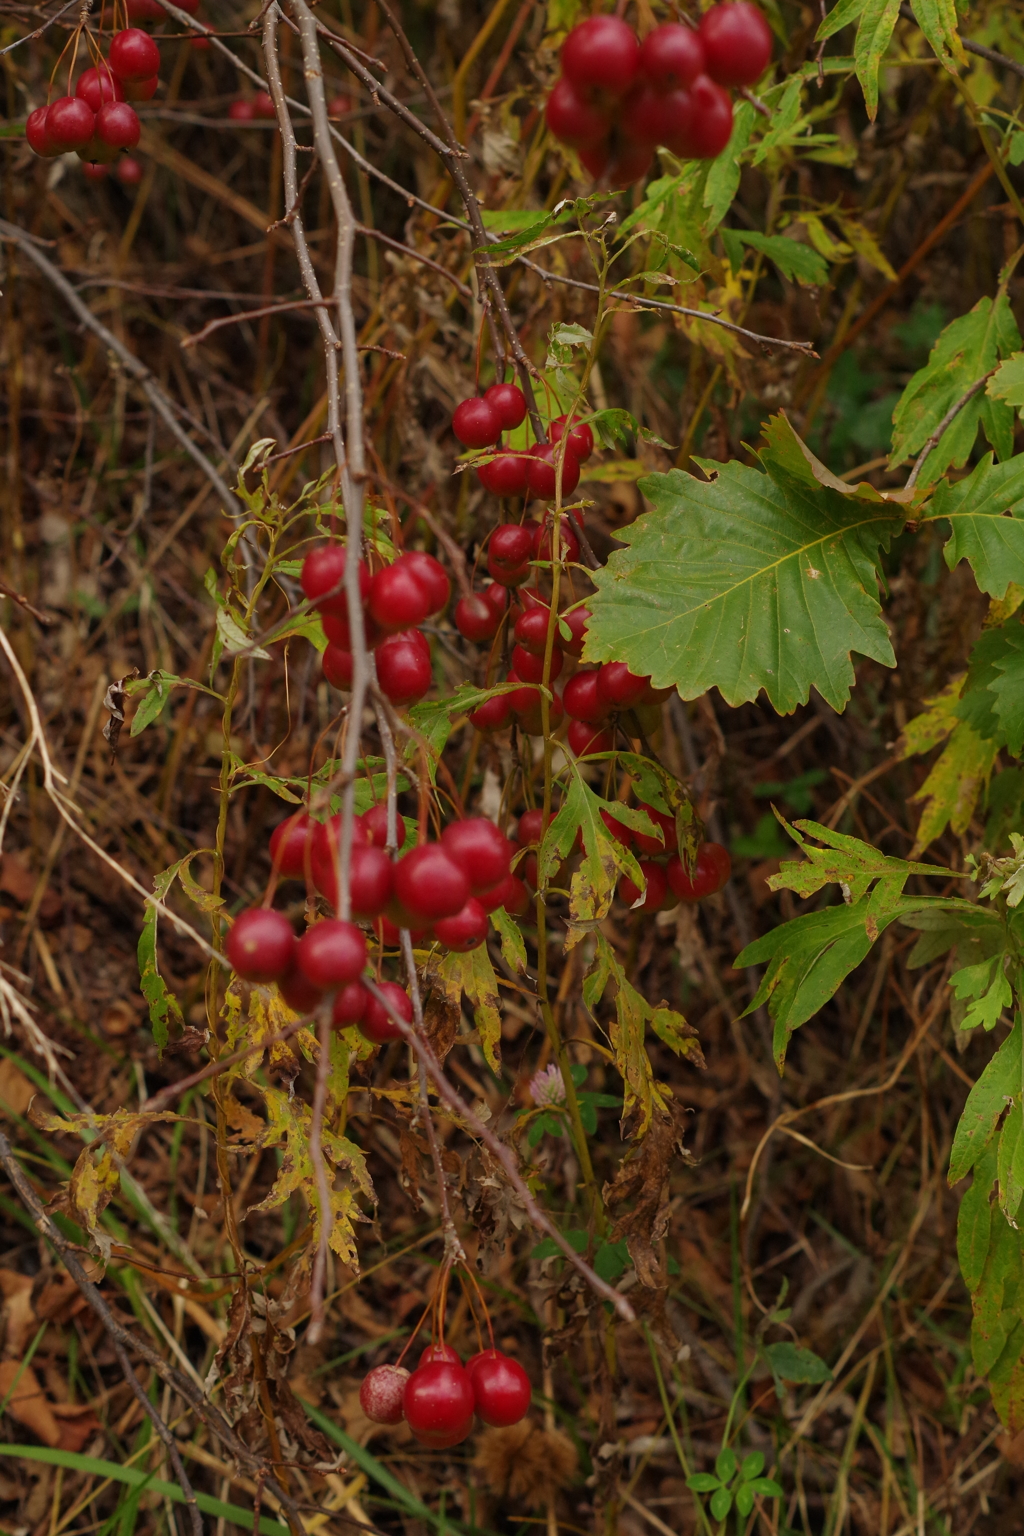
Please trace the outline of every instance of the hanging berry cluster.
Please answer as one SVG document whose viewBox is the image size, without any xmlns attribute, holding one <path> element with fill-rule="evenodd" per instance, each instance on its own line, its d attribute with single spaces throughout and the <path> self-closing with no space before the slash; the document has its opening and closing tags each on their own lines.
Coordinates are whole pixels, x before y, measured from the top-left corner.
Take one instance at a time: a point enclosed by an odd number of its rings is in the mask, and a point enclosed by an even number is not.
<svg viewBox="0 0 1024 1536">
<path fill-rule="evenodd" d="M 491 1427 L 507 1428 L 523 1419 L 531 1404 L 530 1380 L 519 1362 L 493 1347 L 475 1354 L 463 1365 L 457 1352 L 446 1343 L 426 1345 L 413 1373 L 399 1365 L 381 1365 L 368 1372 L 360 1387 L 360 1405 L 369 1420 L 393 1426 L 405 1419 L 418 1442 L 436 1449 L 453 1447 L 467 1438 L 473 1427 L 474 1415 Z"/>
<path fill-rule="evenodd" d="M 49 158 L 75 151 L 90 173 L 101 177 L 122 152 L 136 147 L 141 133 L 139 118 L 131 103 L 151 100 L 157 89 L 161 54 L 155 40 L 140 28 L 129 27 L 113 35 L 106 60 L 97 52 L 96 63 L 82 73 L 77 82 L 74 95 L 60 97 L 32 112 L 26 122 L 26 137 L 31 148 L 41 156 Z"/>
<path fill-rule="evenodd" d="M 561 49 L 562 73 L 547 101 L 546 120 L 552 135 L 576 150 L 579 160 L 594 177 L 622 187 L 645 177 L 659 144 L 681 159 L 708 159 L 718 157 L 730 140 L 733 118 L 729 88 L 750 86 L 760 78 L 771 59 L 773 38 L 761 9 L 747 0 L 729 0 L 705 12 L 697 29 L 674 22 L 657 26 L 640 41 L 630 26 L 618 16 L 595 15 L 572 29 Z"/>
</svg>

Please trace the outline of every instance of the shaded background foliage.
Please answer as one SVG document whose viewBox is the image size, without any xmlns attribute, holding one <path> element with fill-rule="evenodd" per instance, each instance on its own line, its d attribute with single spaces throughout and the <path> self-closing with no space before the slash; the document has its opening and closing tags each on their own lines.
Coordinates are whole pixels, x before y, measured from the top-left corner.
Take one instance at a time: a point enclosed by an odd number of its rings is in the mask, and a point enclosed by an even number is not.
<svg viewBox="0 0 1024 1536">
<path fill-rule="evenodd" d="M 838 1368 L 835 1384 L 781 1386 L 760 1363 L 740 1400 L 745 1445 L 785 1451 L 780 1531 L 1016 1530 L 1024 1450 L 1004 1438 L 969 1359 L 970 1306 L 955 1264 L 956 1197 L 944 1177 L 954 1125 L 991 1045 L 950 1031 L 945 962 L 910 970 L 913 936 L 899 927 L 795 1040 L 780 1084 L 763 1014 L 740 1019 L 757 979 L 731 968 L 740 947 L 798 910 L 765 882 L 786 849 L 769 808 L 826 819 L 900 857 L 913 846 L 927 759 L 900 758 L 900 733 L 966 661 L 987 612 L 966 565 L 947 571 L 935 526 L 896 538 L 884 558 L 896 671 L 861 661 L 850 707 L 839 717 L 817 697 L 781 719 L 762 701 L 731 709 L 715 693 L 667 710 L 663 753 L 736 856 L 732 887 L 700 908 L 646 922 L 617 905 L 602 929 L 636 989 L 681 1010 L 698 1032 L 706 1070 L 650 1040 L 656 1075 L 672 1089 L 689 1158 L 651 1149 L 658 1258 L 669 1276 L 655 1316 L 673 1346 L 677 1420 L 691 1467 L 710 1469 L 761 1318 L 786 1285 L 787 1337 Z M 447 1514 L 498 1532 L 556 1519 L 567 1529 L 698 1530 L 645 1338 L 622 1326 L 607 1351 L 594 1324 L 542 1361 L 541 1336 L 565 1327 L 576 1304 L 484 1159 L 465 1160 L 460 1193 L 488 1248 L 488 1303 L 539 1390 L 537 1436 L 562 1428 L 572 1441 L 484 1442 L 438 1457 L 361 1419 L 354 1393 L 366 1364 L 390 1358 L 433 1288 L 436 1208 L 402 1118 L 368 1090 L 387 1085 L 395 1055 L 354 1076 L 350 1113 L 378 1195 L 377 1223 L 359 1229 L 363 1278 L 338 1264 L 328 1341 L 303 1345 L 305 1201 L 266 1207 L 281 1153 L 251 1144 L 259 1103 L 239 1089 L 238 1123 L 217 1129 L 215 1108 L 198 1093 L 182 1103 L 185 1118 L 134 1137 L 131 1172 L 208 1277 L 177 1290 L 181 1264 L 128 1191 L 115 1192 L 104 1294 L 169 1357 L 204 1378 L 217 1352 L 247 1436 L 341 1532 L 366 1517 L 385 1530 L 437 1528 Z M 742 174 L 726 227 L 739 233 L 779 227 L 822 259 L 822 281 L 801 285 L 736 240 L 711 236 L 708 277 L 668 295 L 688 304 L 698 292 L 762 334 L 812 341 L 821 358 L 723 345 L 711 330 L 622 306 L 611 318 L 589 390 L 594 407 L 624 406 L 655 436 L 604 454 L 587 527 L 602 560 L 644 508 L 636 473 L 750 456 L 762 420 L 781 406 L 830 469 L 896 487 L 906 473 L 886 471 L 894 403 L 946 323 L 992 292 L 1022 232 L 948 75 L 904 18 L 879 77 L 879 116 L 869 122 L 858 82 L 830 75 L 804 97 L 832 155 L 815 161 L 789 145 Z M 90 835 L 141 882 L 214 839 L 223 743 L 215 700 L 188 689 L 112 758 L 100 732 L 105 687 L 133 670 L 205 678 L 216 617 L 204 581 L 233 529 L 208 483 L 146 407 L 127 375 L 11 240 L 3 241 L 3 581 L 46 617 L 2 597 L 4 621 Z M 324 432 L 322 355 L 308 309 L 239 319 L 184 347 L 209 322 L 302 297 L 281 201 L 281 148 L 273 124 L 229 122 L 227 105 L 252 88 L 217 53 L 164 44 L 164 92 L 144 110 L 141 187 L 86 184 L 73 164 L 35 161 L 18 126 L 44 94 L 65 26 L 4 55 L 3 218 L 35 238 L 84 301 L 175 400 L 187 429 L 229 480 L 254 439 L 273 436 L 280 454 Z M 199 1067 L 198 1036 L 159 1056 L 138 988 L 139 900 L 57 823 L 32 761 L 11 811 L 0 876 L 4 976 L 18 980 L 80 1100 L 108 1114 Z M 480 316 L 442 273 L 383 242 L 360 241 L 355 285 L 375 501 L 407 541 L 432 543 L 419 503 L 471 553 L 495 512 L 470 475 L 453 476 L 452 407 L 474 388 Z M 486 9 L 446 2 L 404 8 L 412 43 L 457 119 L 465 113 L 473 181 L 487 210 L 541 208 L 589 190 L 538 118 L 568 13 L 510 4 L 465 70 Z M 145 1423 L 106 1341 L 10 1193 L 3 1194 L 4 1395 L 28 1349 L 41 1397 L 12 1396 L 1 1434 L 152 1470 Z M 292 640 L 252 673 L 229 747 L 243 760 L 301 780 L 335 712 L 310 646 Z M 102 1486 L 83 1470 L 0 1461 L 0 1518 L 9 1530 L 90 1530 L 116 1512 L 123 1529 L 169 1519 L 160 1493 Z M 43 1198 L 54 1196 L 82 1149 L 78 1138 L 36 1129 L 41 1101 L 73 1111 L 18 1028 L 0 1043 L 4 1125 Z M 507 1130 L 546 1054 L 529 1000 L 504 991 L 500 1080 L 472 1043 L 448 1059 L 461 1089 Z M 352 101 L 342 125 L 360 154 L 433 205 L 456 209 L 439 163 L 339 68 L 330 83 Z M 350 191 L 363 223 L 469 281 L 469 237 L 347 165 Z M 260 897 L 270 870 L 265 840 L 283 805 L 257 783 L 232 796 L 224 889 L 233 908 Z M 593 296 L 511 267 L 505 283 L 525 348 L 541 364 L 552 325 L 593 322 Z M 736 1215 L 754 1146 L 779 1111 L 883 1080 L 926 1016 L 932 1023 L 892 1090 L 805 1116 L 798 1128 L 837 1163 L 787 1135 L 770 1142 L 746 1223 Z M 203 1429 L 180 1422 L 196 1487 L 251 1511 L 254 1487 Z M 571 969 L 561 975 L 562 1025 L 590 1091 L 618 1093 Z M 192 1031 L 206 1026 L 206 972 L 195 949 L 162 924 L 160 967 Z M 391 87 L 422 111 L 422 98 L 376 8 L 339 5 L 330 18 L 386 64 Z M 561 1224 L 580 1229 L 579 1172 L 565 1137 L 545 1136 L 534 1153 Z M 330 1444 L 314 1440 L 300 1398 L 373 1451 L 372 1470 L 316 1471 Z M 817 7 L 782 5 L 779 80 L 816 57 Z M 995 5 L 964 17 L 964 35 L 1023 59 L 1020 8 Z M 287 499 L 331 465 L 327 443 L 272 462 L 270 484 Z M 1014 112 L 1021 76 L 971 56 L 972 97 Z M 597 1178 L 615 1193 L 622 1149 L 615 1113 L 601 1107 L 590 1145 Z M 252 5 L 221 5 L 211 19 L 243 60 L 260 68 Z M 334 252 L 327 199 L 315 181 L 304 204 L 316 269 L 328 281 Z M 232 1223 L 252 1264 L 250 1329 L 261 1348 L 240 1351 Z M 12 688 L 2 700 L 0 761 L 9 776 L 26 737 L 25 710 Z M 984 833 L 981 808 L 961 837 L 946 831 L 931 852 L 955 868 Z M 468 671 L 451 631 L 435 647 L 438 684 L 449 691 Z M 545 260 L 560 275 L 592 280 L 580 241 L 554 246 Z M 7 5 L 0 46 L 39 24 L 35 7 Z M 449 1334 L 468 1351 L 476 1346 L 465 1302 L 453 1306 Z M 638 1293 L 621 1239 L 603 1262 Z M 447 759 L 461 780 L 470 732 L 455 735 Z M 282 64 L 298 86 L 298 52 L 282 30 Z M 153 1379 L 151 1391 L 173 1420 L 183 1406 Z M 613 203 L 622 218 L 642 200 L 636 188 Z M 421 1507 L 379 1481 L 390 1470 Z M 636 1210 L 627 1179 L 618 1215 Z M 308 1103 L 308 1063 L 293 1084 Z"/>
</svg>

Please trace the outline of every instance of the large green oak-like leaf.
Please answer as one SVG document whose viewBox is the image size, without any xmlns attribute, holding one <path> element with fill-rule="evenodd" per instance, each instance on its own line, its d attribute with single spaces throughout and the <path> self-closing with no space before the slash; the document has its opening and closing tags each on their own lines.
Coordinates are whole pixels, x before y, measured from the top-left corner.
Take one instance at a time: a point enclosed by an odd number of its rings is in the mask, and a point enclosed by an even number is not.
<svg viewBox="0 0 1024 1536">
<path fill-rule="evenodd" d="M 969 475 L 955 483 L 941 482 L 924 516 L 927 521 L 947 519 L 951 533 L 943 552 L 948 568 L 953 570 L 961 559 L 968 559 L 980 589 L 992 597 L 1003 598 L 1010 583 L 1024 584 L 1024 455 L 1018 455 L 996 466 L 988 452 Z"/>
<path fill-rule="evenodd" d="M 621 533 L 628 547 L 613 553 L 605 568 L 592 574 L 597 585 L 584 655 L 591 661 L 622 660 L 637 674 L 652 676 L 655 687 L 676 686 L 684 698 L 695 698 L 715 685 L 730 706 L 752 701 L 763 688 L 775 710 L 784 714 L 807 702 L 812 686 L 838 711 L 846 705 L 854 679 L 853 651 L 891 667 L 896 663 L 878 599 L 878 553 L 902 527 L 914 492 L 883 495 L 868 484 L 851 486 L 833 476 L 802 443 L 782 413 L 769 421 L 759 458 L 764 471 L 735 462 L 698 461 L 707 480 L 676 470 L 647 477 L 639 485 L 654 507 Z"/>
</svg>

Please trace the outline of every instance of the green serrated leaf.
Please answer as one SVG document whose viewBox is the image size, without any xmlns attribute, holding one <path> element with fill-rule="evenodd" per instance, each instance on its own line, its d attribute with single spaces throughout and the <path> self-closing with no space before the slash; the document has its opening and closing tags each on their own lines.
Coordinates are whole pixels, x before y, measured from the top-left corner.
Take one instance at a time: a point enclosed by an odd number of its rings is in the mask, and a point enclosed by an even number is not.
<svg viewBox="0 0 1024 1536">
<path fill-rule="evenodd" d="M 804 285 L 818 286 L 828 281 L 828 263 L 817 251 L 802 243 L 782 235 L 770 236 L 751 231 L 732 230 L 727 233 L 736 241 L 763 253 L 776 265 L 785 277 Z"/>
<path fill-rule="evenodd" d="M 832 1373 L 823 1360 L 812 1351 L 787 1341 L 764 1345 L 763 1352 L 774 1375 L 781 1380 L 793 1383 L 818 1384 L 831 1380 Z"/>
<path fill-rule="evenodd" d="M 976 1161 L 972 1182 L 960 1204 L 957 1227 L 957 1249 L 959 1266 L 965 1283 L 970 1293 L 976 1291 L 981 1282 L 987 1260 L 990 1245 L 993 1209 L 991 1194 L 997 1175 L 997 1147 L 993 1142 L 982 1152 Z"/>
<path fill-rule="evenodd" d="M 874 490 L 840 483 L 806 448 L 782 414 L 765 427 L 764 474 L 738 462 L 702 462 L 707 482 L 677 470 L 640 482 L 654 509 L 619 532 L 627 545 L 592 575 L 596 585 L 584 654 L 589 661 L 623 660 L 638 674 L 652 676 L 655 688 L 676 686 L 684 698 L 695 698 L 716 686 L 732 707 L 753 700 L 763 688 L 775 711 L 786 714 L 808 700 L 813 685 L 837 711 L 844 707 L 854 680 L 852 651 L 893 667 L 895 659 L 878 600 L 878 553 L 902 526 L 905 515 L 897 503 L 881 501 Z"/>
<path fill-rule="evenodd" d="M 947 519 L 952 533 L 942 552 L 950 571 L 963 559 L 969 560 L 980 590 L 1002 600 L 1010 583 L 1024 584 L 1024 454 L 994 466 L 990 452 L 982 458 L 970 475 L 954 484 L 940 483 L 923 520 Z"/>
<path fill-rule="evenodd" d="M 490 920 L 499 935 L 502 955 L 507 965 L 517 974 L 525 972 L 527 960 L 525 942 L 519 922 L 508 913 L 502 906 L 490 912 Z"/>
<path fill-rule="evenodd" d="M 166 987 L 158 968 L 157 938 L 158 909 L 154 904 L 146 903 L 137 950 L 141 989 L 148 1005 L 154 1040 L 161 1054 L 169 1041 L 169 1021 L 177 1025 L 183 1025 L 183 1017 L 177 999 Z M 179 861 L 154 877 L 154 896 L 160 901 L 164 900 L 173 881 L 184 861 Z"/>
<path fill-rule="evenodd" d="M 1019 1099 L 1011 1108 L 1000 1131 L 997 1156 L 997 1169 L 999 1185 L 999 1205 L 1008 1222 L 1014 1226 L 1018 1225 L 1016 1219 L 1024 1194 L 1024 1111 Z"/>
<path fill-rule="evenodd" d="M 776 812 L 776 816 L 802 850 L 806 858 L 800 863 L 785 863 L 770 881 L 772 889 L 790 889 L 806 899 L 830 883 L 841 884 L 846 902 L 858 902 L 875 882 L 893 898 L 897 899 L 910 875 L 932 876 L 949 874 L 944 867 L 915 863 L 885 855 L 872 845 L 811 820 L 802 819 L 791 825 Z M 817 848 L 809 837 L 826 846 Z"/>
<path fill-rule="evenodd" d="M 998 1022 L 1004 1010 L 1011 1005 L 1013 998 L 1012 989 L 1005 970 L 1005 951 L 990 958 L 962 968 L 950 976 L 950 984 L 958 1001 L 970 1000 L 959 1028 L 966 1030 L 981 1026 L 989 1032 Z"/>
<path fill-rule="evenodd" d="M 855 72 L 863 90 L 868 117 L 872 122 L 877 115 L 878 101 L 878 79 L 881 62 L 890 44 L 899 12 L 900 0 L 867 0 L 860 17 L 854 48 Z"/>
<path fill-rule="evenodd" d="M 988 1377 L 994 1405 L 1008 1433 L 1015 1436 L 1024 1428 L 1024 1302 L 1021 1292 L 1021 1274 L 1024 1269 L 1024 1235 L 1009 1224 L 996 1206 L 991 1211 L 991 1229 L 982 1274 L 971 1295 L 973 1314 L 971 1342 L 974 1366 L 979 1375 Z"/>
<path fill-rule="evenodd" d="M 1022 1090 L 1022 1034 L 1021 1019 L 1018 1015 L 1013 1028 L 989 1062 L 969 1094 L 954 1136 L 948 1175 L 949 1185 L 954 1185 L 967 1174 L 977 1162 L 992 1138 L 998 1121 L 1006 1108 Z"/>
<path fill-rule="evenodd" d="M 911 0 L 911 7 L 916 21 L 940 62 L 952 73 L 954 62 L 966 65 L 967 59 L 958 32 L 955 0 Z"/>
<path fill-rule="evenodd" d="M 216 618 L 216 629 L 222 652 L 231 655 L 245 652 L 254 659 L 270 659 L 268 652 L 261 647 L 254 645 L 239 621 L 226 605 L 218 608 Z"/>
<path fill-rule="evenodd" d="M 464 992 L 473 1006 L 475 1023 L 486 1062 L 497 1076 L 500 1072 L 501 1015 L 495 972 L 486 944 L 467 952 L 448 951 L 432 969 L 432 975 L 453 1003 L 460 1004 Z"/>
<path fill-rule="evenodd" d="M 986 393 L 990 398 L 1000 400 L 1009 405 L 1016 408 L 1024 407 L 1024 352 L 1017 352 L 1000 364 L 986 386 Z M 1024 133 L 1018 135 L 1024 150 Z"/>
<path fill-rule="evenodd" d="M 920 789 L 910 797 L 911 803 L 925 801 L 912 853 L 919 854 L 950 824 L 954 832 L 962 835 L 970 823 L 977 800 L 986 785 L 999 750 L 997 742 L 979 736 L 966 722 L 959 721 Z"/>
</svg>

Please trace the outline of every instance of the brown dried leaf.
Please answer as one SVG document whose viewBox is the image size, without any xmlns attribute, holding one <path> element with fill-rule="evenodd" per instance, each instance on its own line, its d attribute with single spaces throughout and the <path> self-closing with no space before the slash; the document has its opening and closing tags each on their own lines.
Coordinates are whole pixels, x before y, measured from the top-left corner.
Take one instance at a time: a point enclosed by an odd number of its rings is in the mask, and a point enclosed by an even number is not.
<svg viewBox="0 0 1024 1536">
<path fill-rule="evenodd" d="M 0 1400 L 9 1396 L 6 1412 L 49 1447 L 58 1447 L 61 1442 L 61 1430 L 54 1415 L 53 1408 L 31 1366 L 23 1368 L 21 1360 L 9 1359 L 0 1362 Z"/>
<path fill-rule="evenodd" d="M 113 682 L 107 688 L 103 702 L 103 708 L 107 710 L 111 717 L 103 728 L 102 735 L 111 748 L 111 762 L 116 756 L 119 738 L 125 719 L 124 709 L 127 696 L 126 685 L 139 676 L 139 668 L 132 668 L 130 672 L 120 679 Z"/>
<path fill-rule="evenodd" d="M 676 1107 L 674 1113 L 655 1113 L 648 1131 L 634 1151 L 624 1159 L 611 1182 L 605 1186 L 604 1199 L 611 1207 L 632 1199 L 636 1203 L 616 1221 L 610 1240 L 614 1242 L 625 1241 L 641 1285 L 647 1288 L 660 1288 L 667 1282 L 657 1249 L 668 1228 L 668 1184 L 675 1152 L 682 1149 L 682 1112 Z"/>
</svg>

